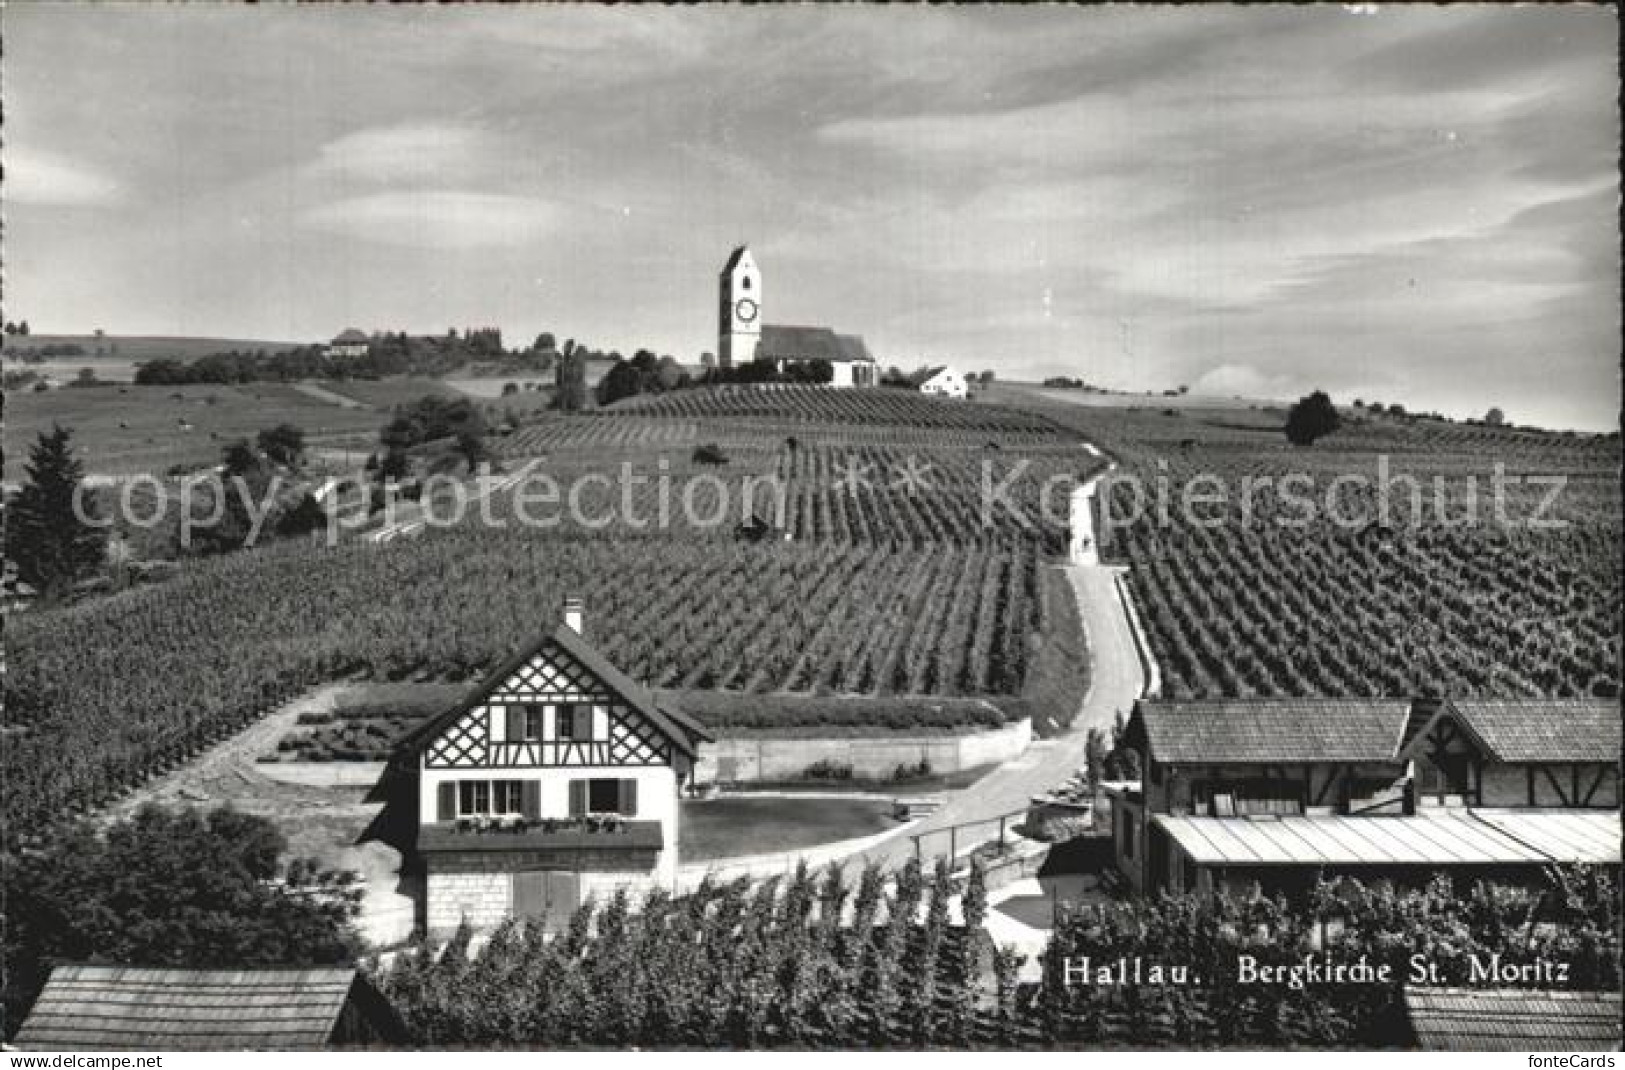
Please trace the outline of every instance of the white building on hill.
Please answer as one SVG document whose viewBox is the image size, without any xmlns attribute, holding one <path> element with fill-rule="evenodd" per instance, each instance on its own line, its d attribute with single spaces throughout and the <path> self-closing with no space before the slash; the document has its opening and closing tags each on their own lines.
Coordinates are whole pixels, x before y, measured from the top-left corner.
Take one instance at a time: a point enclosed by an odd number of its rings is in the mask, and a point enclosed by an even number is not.
<svg viewBox="0 0 1625 1070">
<path fill-rule="evenodd" d="M 762 274 L 747 246 L 740 246 L 733 251 L 719 276 L 720 296 L 718 362 L 722 368 L 741 366 L 757 359 L 773 360 L 780 370 L 792 362 L 828 361 L 833 371 L 832 387 L 872 386 L 878 384 L 878 365 L 861 336 L 838 334 L 829 327 L 763 324 Z"/>
<path fill-rule="evenodd" d="M 922 395 L 957 398 L 964 398 L 968 395 L 967 385 L 963 375 L 956 370 L 946 366 L 938 366 L 924 369 L 911 377 L 911 381 Z"/>
<path fill-rule="evenodd" d="M 353 328 L 349 328 L 342 332 L 331 341 L 324 351 L 324 356 L 332 358 L 365 357 L 369 351 L 370 341 L 365 333 Z"/>
</svg>

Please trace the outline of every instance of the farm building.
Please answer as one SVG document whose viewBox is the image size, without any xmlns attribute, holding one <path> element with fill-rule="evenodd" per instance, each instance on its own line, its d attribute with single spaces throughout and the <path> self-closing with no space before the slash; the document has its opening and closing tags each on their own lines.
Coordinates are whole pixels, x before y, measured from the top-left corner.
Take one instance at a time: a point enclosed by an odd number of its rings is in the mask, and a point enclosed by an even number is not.
<svg viewBox="0 0 1625 1070">
<path fill-rule="evenodd" d="M 967 385 L 963 375 L 956 370 L 946 366 L 935 366 L 922 369 L 910 376 L 910 384 L 923 395 L 956 398 L 967 397 Z"/>
<path fill-rule="evenodd" d="M 342 332 L 331 341 L 324 351 L 324 356 L 334 358 L 364 357 L 369 353 L 370 341 L 364 333 L 351 327 Z"/>
<path fill-rule="evenodd" d="M 1431 1051 L 1588 1051 L 1617 1050 L 1622 1042 L 1621 992 L 1547 991 L 1493 988 L 1458 989 L 1408 987 L 1404 994 L 1405 1009 L 1416 1047 Z"/>
<path fill-rule="evenodd" d="M 12 1043 L 21 1050 L 186 1051 L 262 1050 L 290 1051 L 406 1044 L 410 1039 L 400 1018 L 388 1001 L 353 968 L 212 970 L 68 965 L 56 967 Z"/>
<path fill-rule="evenodd" d="M 878 365 L 861 336 L 837 333 L 828 327 L 763 324 L 762 275 L 747 245 L 733 250 L 720 275 L 719 341 L 718 356 L 720 366 L 727 368 L 757 360 L 772 360 L 781 372 L 788 363 L 821 360 L 829 362 L 834 373 L 830 385 L 837 387 L 872 386 L 878 382 Z"/>
<path fill-rule="evenodd" d="M 425 924 L 433 935 L 452 931 L 464 920 L 484 929 L 512 916 L 532 917 L 551 927 L 562 925 L 584 897 L 674 886 L 679 854 L 679 785 L 691 773 L 704 728 L 681 711 L 658 705 L 650 692 L 621 673 L 584 639 L 581 604 L 571 599 L 561 626 L 502 665 L 461 703 L 427 722 L 402 742 L 417 769 L 419 822 L 416 849 L 425 869 Z"/>
<path fill-rule="evenodd" d="M 1202 702 L 1142 702 L 1130 719 L 1124 744 L 1140 755 L 1141 783 L 1112 793 L 1116 863 L 1133 885 L 1143 890 L 1292 889 L 1307 886 L 1318 874 L 1414 882 L 1442 870 L 1467 876 L 1536 880 L 1551 863 L 1620 864 L 1619 711 L 1609 700 L 1300 700 L 1246 699 Z"/>
</svg>

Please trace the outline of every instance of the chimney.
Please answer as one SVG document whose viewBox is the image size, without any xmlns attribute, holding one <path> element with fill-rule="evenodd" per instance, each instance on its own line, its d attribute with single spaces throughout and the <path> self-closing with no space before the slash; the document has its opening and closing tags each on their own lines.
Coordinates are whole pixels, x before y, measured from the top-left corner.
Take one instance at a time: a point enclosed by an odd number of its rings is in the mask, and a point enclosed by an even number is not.
<svg viewBox="0 0 1625 1070">
<path fill-rule="evenodd" d="M 583 602 L 579 597 L 572 596 L 565 598 L 563 618 L 564 625 L 579 635 L 584 634 L 583 625 Z"/>
</svg>

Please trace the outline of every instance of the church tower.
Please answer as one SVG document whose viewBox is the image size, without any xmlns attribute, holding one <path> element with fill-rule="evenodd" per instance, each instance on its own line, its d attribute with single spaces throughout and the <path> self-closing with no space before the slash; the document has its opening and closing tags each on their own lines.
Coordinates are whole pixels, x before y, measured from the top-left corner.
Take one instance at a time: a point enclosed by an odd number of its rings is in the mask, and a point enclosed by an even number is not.
<svg viewBox="0 0 1625 1070">
<path fill-rule="evenodd" d="M 720 305 L 718 363 L 724 368 L 747 364 L 755 358 L 760 337 L 762 304 L 761 275 L 747 246 L 742 245 L 733 251 L 720 275 Z"/>
</svg>

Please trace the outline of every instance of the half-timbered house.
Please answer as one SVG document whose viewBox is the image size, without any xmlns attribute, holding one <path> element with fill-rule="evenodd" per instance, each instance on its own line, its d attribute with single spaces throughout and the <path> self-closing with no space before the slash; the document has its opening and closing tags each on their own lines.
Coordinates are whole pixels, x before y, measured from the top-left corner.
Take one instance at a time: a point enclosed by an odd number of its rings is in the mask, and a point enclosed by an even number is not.
<svg viewBox="0 0 1625 1070">
<path fill-rule="evenodd" d="M 580 602 L 570 600 L 561 625 L 498 668 L 462 702 L 411 733 L 404 744 L 419 783 L 417 851 L 425 872 L 425 926 L 434 935 L 454 929 L 465 919 L 476 928 L 490 927 L 511 916 L 534 917 L 553 927 L 564 922 L 583 898 L 674 885 L 680 848 L 680 785 L 690 775 L 704 728 L 679 710 L 658 704 L 651 693 L 622 673 L 584 639 Z"/>
<path fill-rule="evenodd" d="M 1242 891 L 1254 884 L 1281 891 L 1304 887 L 1319 875 L 1419 882 L 1438 872 L 1533 881 L 1552 863 L 1620 864 L 1620 707 L 1608 700 L 1244 699 L 1196 702 L 1140 702 L 1129 722 L 1123 745 L 1139 754 L 1142 780 L 1111 793 L 1117 865 L 1133 886 L 1144 889 Z"/>
</svg>

